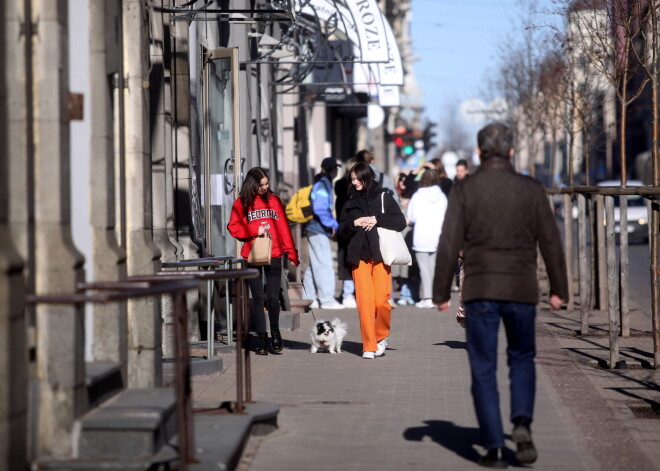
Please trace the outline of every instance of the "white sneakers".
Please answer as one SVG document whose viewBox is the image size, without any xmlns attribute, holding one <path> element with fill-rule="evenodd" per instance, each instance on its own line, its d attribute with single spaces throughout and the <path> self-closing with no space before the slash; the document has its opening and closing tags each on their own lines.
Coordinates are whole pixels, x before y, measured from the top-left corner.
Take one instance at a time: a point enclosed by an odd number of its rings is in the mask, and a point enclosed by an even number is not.
<svg viewBox="0 0 660 471">
<path fill-rule="evenodd" d="M 400 306 L 411 305 L 415 304 L 413 300 L 411 299 L 400 298 L 395 302 Z"/>
<path fill-rule="evenodd" d="M 387 337 L 378 342 L 377 345 L 377 351 L 375 352 L 375 356 L 378 357 L 383 356 L 387 347 L 388 339 Z"/>
<path fill-rule="evenodd" d="M 366 351 L 365 353 L 364 351 L 362 357 L 365 359 L 375 359 L 375 352 L 370 352 Z"/>
<path fill-rule="evenodd" d="M 357 307 L 356 300 L 354 296 L 347 296 L 342 300 L 342 304 L 344 308 L 355 308 Z"/>
<path fill-rule="evenodd" d="M 320 309 L 335 310 L 345 309 L 345 306 L 335 300 L 329 303 L 323 303 L 321 304 Z"/>
<path fill-rule="evenodd" d="M 415 307 L 420 308 L 434 308 L 435 306 L 432 300 L 433 299 L 428 298 L 420 301 L 415 304 Z"/>
<path fill-rule="evenodd" d="M 331 301 L 333 302 L 320 304 L 319 303 L 317 299 L 313 300 L 310 306 L 308 306 L 312 309 L 318 309 L 337 310 L 344 309 L 348 306 L 343 305 L 340 303 L 336 301 Z"/>
</svg>

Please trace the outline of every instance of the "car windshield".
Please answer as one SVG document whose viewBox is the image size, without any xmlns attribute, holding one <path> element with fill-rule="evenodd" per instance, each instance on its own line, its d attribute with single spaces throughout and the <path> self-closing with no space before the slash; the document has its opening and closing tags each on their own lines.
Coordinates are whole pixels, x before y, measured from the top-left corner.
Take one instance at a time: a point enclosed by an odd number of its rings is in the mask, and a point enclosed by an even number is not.
<svg viewBox="0 0 660 471">
<path fill-rule="evenodd" d="M 627 198 L 627 203 L 628 207 L 646 207 L 646 199 L 639 195 L 629 195 Z M 616 197 L 618 198 L 614 198 L 615 207 L 619 207 L 620 198 Z"/>
</svg>

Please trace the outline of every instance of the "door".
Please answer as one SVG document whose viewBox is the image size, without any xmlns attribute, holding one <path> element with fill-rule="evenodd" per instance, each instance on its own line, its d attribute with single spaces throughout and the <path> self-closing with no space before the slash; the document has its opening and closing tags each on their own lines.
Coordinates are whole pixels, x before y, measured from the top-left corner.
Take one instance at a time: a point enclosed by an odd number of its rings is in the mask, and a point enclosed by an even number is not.
<svg viewBox="0 0 660 471">
<path fill-rule="evenodd" d="M 203 104 L 201 108 L 204 136 L 204 157 L 201 168 L 202 192 L 202 211 L 205 221 L 205 234 L 208 256 L 236 255 L 236 245 L 234 239 L 229 235 L 226 227 L 230 217 L 232 206 L 237 196 L 237 190 L 242 177 L 242 159 L 240 159 L 238 115 L 238 52 L 235 47 L 210 51 L 204 55 L 203 86 Z"/>
</svg>

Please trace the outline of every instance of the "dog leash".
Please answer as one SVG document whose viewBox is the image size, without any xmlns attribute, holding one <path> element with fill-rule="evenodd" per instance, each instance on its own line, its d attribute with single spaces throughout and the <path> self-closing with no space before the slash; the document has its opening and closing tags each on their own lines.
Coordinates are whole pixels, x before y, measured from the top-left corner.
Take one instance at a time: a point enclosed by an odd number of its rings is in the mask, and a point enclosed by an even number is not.
<svg viewBox="0 0 660 471">
<path fill-rule="evenodd" d="M 301 280 L 301 282 L 305 296 L 309 299 L 309 297 L 306 289 L 304 283 L 304 278 L 300 273 L 300 263 L 299 265 L 296 269 Z M 313 308 L 312 309 L 310 305 L 310 310 L 315 323 L 317 322 L 317 320 L 315 316 Z M 309 269 L 309 267 L 306 268 Z"/>
</svg>

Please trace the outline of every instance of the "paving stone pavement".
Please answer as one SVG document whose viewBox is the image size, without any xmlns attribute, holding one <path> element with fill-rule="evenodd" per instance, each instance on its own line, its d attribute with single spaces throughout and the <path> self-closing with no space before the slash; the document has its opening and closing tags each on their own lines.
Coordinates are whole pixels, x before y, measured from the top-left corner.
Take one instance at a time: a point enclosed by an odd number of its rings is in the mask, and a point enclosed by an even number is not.
<svg viewBox="0 0 660 471">
<path fill-rule="evenodd" d="M 357 310 L 315 311 L 317 319 L 339 317 L 349 325 L 343 354 L 309 353 L 309 332 L 314 322 L 310 313 L 304 314 L 299 332 L 284 332 L 285 349 L 282 355 L 252 356 L 254 399 L 280 404 L 279 430 L 267 436 L 250 438 L 239 467 L 241 471 L 376 470 L 464 470 L 481 469 L 476 462 L 482 450 L 470 392 L 470 377 L 463 330 L 455 321 L 454 309 L 447 313 L 412 306 L 395 308 L 392 318 L 392 331 L 386 356 L 373 360 L 362 360 Z M 573 333 L 579 325 L 579 312 L 549 313 L 540 306 L 538 319 L 537 396 L 533 432 L 540 459 L 530 466 L 537 470 L 660 470 L 660 420 L 636 418 L 627 406 L 631 401 L 644 405 L 660 403 L 657 371 L 648 369 L 608 370 L 598 367 L 596 358 L 607 359 L 607 337 L 596 331 L 593 337 L 581 339 Z M 235 400 L 233 355 L 225 355 L 225 372 L 216 375 L 194 378 L 193 390 L 195 401 Z M 505 431 L 510 433 L 508 382 L 505 353 L 505 336 L 500 332 L 498 377 Z M 649 336 L 644 334 L 644 314 L 633 324 L 635 336 L 627 340 L 626 354 L 648 362 Z M 603 312 L 593 316 L 594 326 L 602 323 Z M 515 445 L 508 439 L 507 446 L 514 451 Z"/>
</svg>

